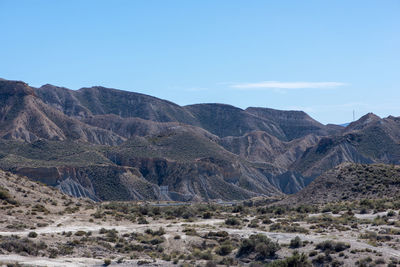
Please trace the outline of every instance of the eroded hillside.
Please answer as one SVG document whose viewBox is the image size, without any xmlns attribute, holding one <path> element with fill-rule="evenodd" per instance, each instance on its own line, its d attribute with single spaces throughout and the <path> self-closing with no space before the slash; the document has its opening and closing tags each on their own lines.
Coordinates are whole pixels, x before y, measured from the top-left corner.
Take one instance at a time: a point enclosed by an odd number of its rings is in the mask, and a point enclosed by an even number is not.
<svg viewBox="0 0 400 267">
<path fill-rule="evenodd" d="M 245 110 L 228 105 L 218 104 L 200 104 L 181 107 L 171 102 L 141 94 L 96 86 L 75 91 L 50 85 L 34 88 L 23 82 L 0 80 L 0 148 L 0 167 L 5 170 L 21 174 L 56 187 L 72 195 L 89 197 L 94 200 L 187 200 L 196 201 L 216 199 L 229 200 L 245 199 L 257 196 L 276 196 L 295 193 L 307 185 L 316 177 L 328 170 L 345 162 L 398 164 L 400 160 L 400 124 L 398 118 L 390 117 L 382 119 L 370 113 L 347 127 L 320 124 L 302 111 L 283 111 L 264 108 L 249 108 Z M 161 193 L 160 186 L 168 186 L 168 192 Z"/>
</svg>

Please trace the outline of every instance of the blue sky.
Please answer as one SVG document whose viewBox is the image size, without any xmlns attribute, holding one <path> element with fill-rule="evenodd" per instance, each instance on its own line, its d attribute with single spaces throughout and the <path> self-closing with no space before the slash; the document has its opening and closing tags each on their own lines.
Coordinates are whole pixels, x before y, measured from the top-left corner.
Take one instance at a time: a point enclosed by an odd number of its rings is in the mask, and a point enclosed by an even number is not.
<svg viewBox="0 0 400 267">
<path fill-rule="evenodd" d="M 353 109 L 358 117 L 368 112 L 373 112 L 380 116 L 400 115 L 400 1 L 396 0 L 276 1 L 222 1 L 153 0 L 133 1 L 112 0 L 106 1 L 97 0 L 89 1 L 0 0 L 0 77 L 25 81 L 35 87 L 48 83 L 73 89 L 97 85 L 144 93 L 172 101 L 182 105 L 214 102 L 230 104 L 243 108 L 250 106 L 303 110 L 322 123 L 341 123 L 351 121 Z"/>
</svg>

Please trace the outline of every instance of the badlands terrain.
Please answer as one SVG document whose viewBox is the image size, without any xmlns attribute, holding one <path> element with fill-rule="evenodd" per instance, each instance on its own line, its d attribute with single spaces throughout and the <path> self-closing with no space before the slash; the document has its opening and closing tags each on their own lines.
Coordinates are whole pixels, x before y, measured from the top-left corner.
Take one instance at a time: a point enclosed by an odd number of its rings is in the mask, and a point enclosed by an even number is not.
<svg viewBox="0 0 400 267">
<path fill-rule="evenodd" d="M 0 79 L 0 264 L 7 266 L 244 266 L 400 266 L 400 117 L 381 118 L 370 113 L 344 127 L 330 124 L 323 125 L 301 111 L 286 111 L 254 107 L 243 109 L 219 103 L 182 106 L 155 97 L 98 86 L 73 90 L 48 84 L 35 89 L 25 82 Z"/>
<path fill-rule="evenodd" d="M 324 126 L 302 111 L 287 111 L 253 107 L 245 109 L 218 103 L 180 106 L 171 102 L 146 95 L 97 86 L 73 90 L 48 84 L 37 88 L 31 87 L 27 83 L 0 79 L 0 169 L 24 176 L 58 188 L 70 195 L 89 198 L 95 201 L 126 201 L 130 200 L 165 201 L 222 201 L 244 200 L 256 197 L 275 197 L 298 192 L 323 173 L 345 162 L 368 164 L 400 164 L 400 118 L 391 116 L 382 118 L 370 113 L 345 127 L 329 124 Z M 161 192 L 160 187 L 167 187 L 168 191 Z"/>
<path fill-rule="evenodd" d="M 289 197 L 258 198 L 237 202 L 208 202 L 197 203 L 163 202 L 95 202 L 89 199 L 77 199 L 61 193 L 58 189 L 6 172 L 0 172 L 0 263 L 6 266 L 213 266 L 396 266 L 400 264 L 400 198 L 398 193 L 400 168 L 394 166 L 345 164 L 337 167 L 335 176 L 328 172 L 322 180 L 329 187 L 329 177 L 339 177 L 347 183 L 354 181 L 355 174 L 363 177 L 385 172 L 393 178 L 385 178 L 388 182 L 381 189 L 385 193 L 382 197 L 377 190 L 366 198 L 358 197 L 338 195 L 332 190 L 328 201 L 303 201 L 303 191 Z M 367 178 L 359 182 L 361 186 L 374 185 Z M 320 183 L 317 178 L 311 185 Z"/>
</svg>

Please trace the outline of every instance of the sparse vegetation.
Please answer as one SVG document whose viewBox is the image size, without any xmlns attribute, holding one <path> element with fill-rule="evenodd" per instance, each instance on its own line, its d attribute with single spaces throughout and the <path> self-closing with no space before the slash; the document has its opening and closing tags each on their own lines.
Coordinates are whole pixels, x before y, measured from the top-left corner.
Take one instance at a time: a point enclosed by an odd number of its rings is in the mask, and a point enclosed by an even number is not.
<svg viewBox="0 0 400 267">
<path fill-rule="evenodd" d="M 4 253 L 14 253 L 33 256 L 43 256 L 51 259 L 60 257 L 102 257 L 116 263 L 121 262 L 146 264 L 155 260 L 181 264 L 198 264 L 239 266 L 252 262 L 251 266 L 305 266 L 318 265 L 341 266 L 345 263 L 356 266 L 381 265 L 395 266 L 395 261 L 389 260 L 386 255 L 372 249 L 362 249 L 344 242 L 325 238 L 326 234 L 341 232 L 361 233 L 356 235 L 357 241 L 380 248 L 397 250 L 399 246 L 400 225 L 396 224 L 400 202 L 400 198 L 382 199 L 365 199 L 339 202 L 334 204 L 289 206 L 269 203 L 267 199 L 256 199 L 244 201 L 238 205 L 196 204 L 181 206 L 152 206 L 154 203 L 122 202 L 110 202 L 96 203 L 75 200 L 61 194 L 53 199 L 40 192 L 34 201 L 27 201 L 24 196 L 30 187 L 30 182 L 27 187 L 19 185 L 15 192 L 13 187 L 7 187 L 7 193 L 20 204 L 14 206 L 4 200 L 0 209 L 7 217 L 12 216 L 16 220 L 0 219 L 0 223 L 6 231 L 24 231 L 20 237 L 1 237 L 0 250 Z M 71 229 L 59 234 L 46 231 L 55 227 L 67 227 L 70 223 L 90 227 L 105 227 L 95 231 Z M 283 236 L 287 241 L 278 243 L 268 236 Z M 308 232 L 308 238 L 320 237 L 312 241 L 299 237 Z M 58 222 L 60 215 L 70 220 Z M 37 234 L 34 229 L 38 227 L 43 234 Z M 23 206 L 27 211 L 18 212 Z M 66 208 L 71 208 L 72 213 L 66 212 Z M 49 194 L 57 193 L 49 189 Z M 101 256 L 93 251 L 101 251 Z M 359 217 L 362 212 L 366 218 Z M 59 204 L 53 206 L 54 200 Z M 117 226 L 113 230 L 110 225 Z"/>
<path fill-rule="evenodd" d="M 253 253 L 257 254 L 256 255 L 256 259 L 263 260 L 267 258 L 271 258 L 275 256 L 275 254 L 280 248 L 279 244 L 270 240 L 267 236 L 260 234 L 256 235 L 252 235 L 248 238 L 243 240 L 240 245 L 237 255 L 239 257 L 248 256 Z"/>
</svg>

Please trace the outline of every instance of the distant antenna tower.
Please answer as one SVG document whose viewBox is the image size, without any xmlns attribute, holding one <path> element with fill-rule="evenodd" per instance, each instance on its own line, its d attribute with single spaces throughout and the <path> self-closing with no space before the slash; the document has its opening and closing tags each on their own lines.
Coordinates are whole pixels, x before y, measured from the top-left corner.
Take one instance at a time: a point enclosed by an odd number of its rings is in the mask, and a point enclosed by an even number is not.
<svg viewBox="0 0 400 267">
<path fill-rule="evenodd" d="M 355 110 L 353 110 L 353 121 L 355 121 Z"/>
</svg>

